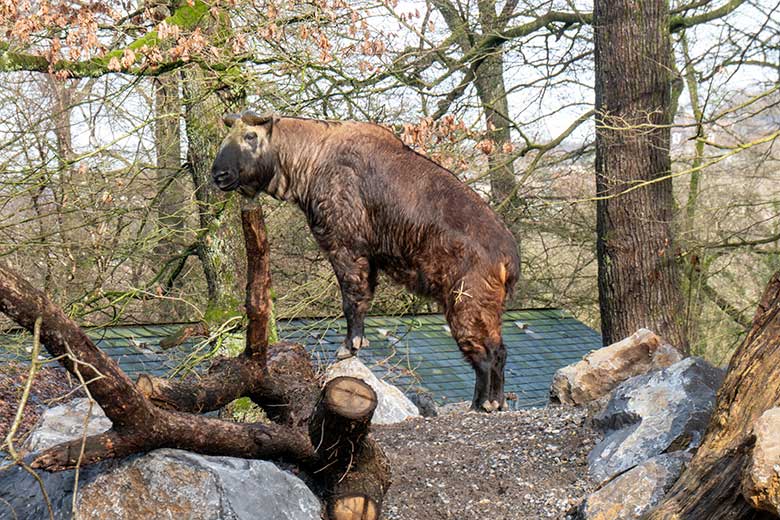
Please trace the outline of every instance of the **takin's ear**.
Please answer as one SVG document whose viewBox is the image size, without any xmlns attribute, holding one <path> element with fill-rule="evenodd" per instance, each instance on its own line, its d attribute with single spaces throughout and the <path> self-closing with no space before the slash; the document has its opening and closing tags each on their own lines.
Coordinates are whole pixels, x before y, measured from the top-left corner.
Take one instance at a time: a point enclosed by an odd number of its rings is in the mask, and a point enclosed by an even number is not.
<svg viewBox="0 0 780 520">
<path fill-rule="evenodd" d="M 273 123 L 276 118 L 272 113 L 260 115 L 250 110 L 246 110 L 241 115 L 241 120 L 246 124 L 252 126 L 260 126 L 269 124 L 273 124 Z"/>
<path fill-rule="evenodd" d="M 237 114 L 225 114 L 222 119 L 223 123 L 229 128 L 233 126 L 233 124 L 241 118 L 241 116 Z"/>
</svg>

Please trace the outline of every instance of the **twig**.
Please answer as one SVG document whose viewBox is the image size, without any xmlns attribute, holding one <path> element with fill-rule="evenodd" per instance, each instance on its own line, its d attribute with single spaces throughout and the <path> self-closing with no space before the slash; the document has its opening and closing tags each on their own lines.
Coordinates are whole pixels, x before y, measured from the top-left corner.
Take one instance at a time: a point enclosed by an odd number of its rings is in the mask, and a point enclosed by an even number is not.
<svg viewBox="0 0 780 520">
<path fill-rule="evenodd" d="M 23 413 L 30 395 L 35 375 L 40 364 L 38 360 L 41 345 L 40 340 L 40 336 L 42 321 L 40 316 L 34 321 L 33 340 L 30 368 L 27 379 L 14 420 L 4 442 L 9 454 L 16 464 L 20 466 L 34 478 L 35 478 L 39 485 L 47 507 L 50 519 L 54 520 L 54 515 L 52 506 L 43 482 L 39 475 L 25 463 L 13 446 L 13 440 L 23 419 Z"/>
</svg>

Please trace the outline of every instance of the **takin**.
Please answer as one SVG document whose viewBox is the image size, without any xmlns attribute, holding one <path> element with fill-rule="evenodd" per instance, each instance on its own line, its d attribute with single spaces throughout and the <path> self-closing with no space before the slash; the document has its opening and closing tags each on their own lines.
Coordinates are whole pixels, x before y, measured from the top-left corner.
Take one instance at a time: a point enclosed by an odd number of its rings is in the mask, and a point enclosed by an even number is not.
<svg viewBox="0 0 780 520">
<path fill-rule="evenodd" d="M 338 122 L 247 113 L 226 115 L 222 120 L 231 130 L 222 143 L 212 167 L 213 182 L 223 191 L 235 190 L 250 198 L 263 191 L 278 199 L 295 203 L 304 213 L 313 236 L 330 261 L 339 282 L 348 336 L 336 355 L 340 360 L 352 356 L 369 343 L 364 336 L 364 318 L 372 300 L 380 269 L 414 293 L 435 299 L 443 308 L 455 342 L 476 373 L 472 409 L 486 411 L 505 410 L 504 374 L 507 352 L 501 336 L 502 311 L 519 275 L 518 247 L 511 233 L 485 201 L 451 172 L 409 148 L 389 130 L 375 124 L 356 122 Z"/>
</svg>

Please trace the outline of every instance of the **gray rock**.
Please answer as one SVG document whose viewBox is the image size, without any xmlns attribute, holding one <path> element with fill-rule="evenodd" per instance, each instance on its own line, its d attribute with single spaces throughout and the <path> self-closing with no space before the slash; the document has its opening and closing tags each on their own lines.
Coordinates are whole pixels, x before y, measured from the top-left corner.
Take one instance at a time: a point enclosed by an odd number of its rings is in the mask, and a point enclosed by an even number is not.
<svg viewBox="0 0 780 520">
<path fill-rule="evenodd" d="M 30 452 L 39 451 L 70 440 L 82 437 L 84 430 L 85 418 L 89 412 L 91 417 L 88 422 L 86 435 L 93 435 L 101 433 L 111 428 L 112 423 L 105 415 L 99 405 L 95 403 L 90 407 L 90 401 L 85 398 L 80 398 L 46 410 L 41 417 L 28 438 L 25 447 Z"/>
<path fill-rule="evenodd" d="M 577 406 L 586 404 L 606 396 L 620 383 L 638 375 L 669 366 L 681 360 L 683 356 L 679 351 L 648 329 L 639 329 L 636 333 L 616 343 L 589 353 L 579 362 L 559 369 L 554 375 L 550 391 L 551 402 Z"/>
<path fill-rule="evenodd" d="M 593 420 L 595 427 L 605 433 L 604 439 L 596 445 L 589 455 L 588 460 L 590 475 L 598 482 L 603 482 L 663 452 L 692 449 L 699 446 L 714 406 L 717 389 L 723 381 L 724 371 L 710 365 L 700 358 L 688 358 L 665 369 L 629 379 L 616 388 L 606 409 Z"/>
<path fill-rule="evenodd" d="M 757 509 L 771 512 L 776 516 L 780 516 L 780 434 L 780 407 L 774 407 L 764 412 L 754 425 L 755 443 L 748 463 L 743 473 L 742 480 L 742 494 L 751 506 Z"/>
<path fill-rule="evenodd" d="M 413 389 L 406 394 L 415 405 L 420 413 L 423 417 L 434 417 L 438 416 L 437 407 L 433 398 L 430 393 L 420 389 Z"/>
<path fill-rule="evenodd" d="M 305 484 L 295 476 L 266 461 L 199 455 L 179 450 L 161 449 L 119 460 L 110 460 L 82 468 L 79 475 L 78 494 L 75 503 L 77 517 L 87 519 L 168 519 L 173 518 L 206 519 L 319 520 L 321 509 L 319 501 Z M 38 482 L 21 468 L 15 467 L 0 473 L 0 518 L 49 519 L 49 514 Z M 70 519 L 75 515 L 72 507 L 75 471 L 52 473 L 40 471 L 36 474 L 42 479 L 57 519 Z M 87 412 L 84 401 L 68 407 L 74 415 L 73 421 L 51 420 L 68 416 L 61 410 L 47 411 L 40 425 L 63 427 L 73 434 L 72 424 Z M 49 432 L 38 432 L 39 448 L 45 447 L 50 440 L 78 438 L 78 432 L 70 437 L 62 429 Z M 100 425 L 102 411 L 94 421 Z M 91 425 L 90 432 L 100 429 Z"/>
<path fill-rule="evenodd" d="M 335 362 L 327 368 L 325 376 L 326 382 L 337 377 L 344 376 L 354 377 L 362 380 L 371 386 L 377 395 L 378 403 L 372 419 L 372 424 L 392 424 L 401 422 L 408 418 L 421 416 L 418 409 L 413 402 L 396 387 L 377 378 L 367 366 L 355 356 Z"/>
<path fill-rule="evenodd" d="M 624 473 L 590 495 L 581 505 L 575 518 L 579 520 L 632 520 L 637 519 L 657 505 L 680 475 L 684 464 L 690 460 L 692 454 L 680 451 L 668 454 L 662 454 L 652 458 Z"/>
</svg>

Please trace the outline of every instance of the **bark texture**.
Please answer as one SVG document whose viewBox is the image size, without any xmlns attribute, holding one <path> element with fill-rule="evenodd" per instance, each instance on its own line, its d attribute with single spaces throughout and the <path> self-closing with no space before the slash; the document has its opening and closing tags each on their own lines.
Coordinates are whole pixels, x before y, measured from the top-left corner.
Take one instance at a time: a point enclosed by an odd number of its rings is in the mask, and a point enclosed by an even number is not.
<svg viewBox="0 0 780 520">
<path fill-rule="evenodd" d="M 378 402 L 376 394 L 368 384 L 360 380 L 348 377 L 338 377 L 328 382 L 310 419 L 309 434 L 319 457 L 315 473 L 321 473 L 327 490 L 328 514 L 332 520 L 375 520 L 379 517 L 383 498 L 390 484 L 390 474 L 387 460 L 378 445 L 368 435 L 370 422 Z"/>
<path fill-rule="evenodd" d="M 204 320 L 212 328 L 231 317 L 239 315 L 245 283 L 246 259 L 243 249 L 240 221 L 240 205 L 236 195 L 223 193 L 211 182 L 210 167 L 224 132 L 220 121 L 223 113 L 235 111 L 233 103 L 224 103 L 214 90 L 218 87 L 197 68 L 190 68 L 184 73 L 185 111 L 185 120 L 188 143 L 187 162 L 195 189 L 201 232 L 197 247 L 197 254 L 203 267 L 208 289 L 208 304 Z"/>
<path fill-rule="evenodd" d="M 719 392 L 717 404 L 701 446 L 688 466 L 660 505 L 645 518 L 653 520 L 677 519 L 682 520 L 719 519 L 769 519 L 775 516 L 752 509 L 740 492 L 742 474 L 749 459 L 754 441 L 753 426 L 765 410 L 780 405 L 780 271 L 773 276 L 756 311 L 751 330 L 732 358 L 726 378 Z"/>
<path fill-rule="evenodd" d="M 596 82 L 596 116 L 597 244 L 599 275 L 599 293 L 604 344 L 609 345 L 628 336 L 640 328 L 649 328 L 679 349 L 688 349 L 682 310 L 683 303 L 675 261 L 676 255 L 672 233 L 673 200 L 669 150 L 670 134 L 669 130 L 671 79 L 668 6 L 666 0 L 596 0 L 594 6 Z"/>
</svg>

